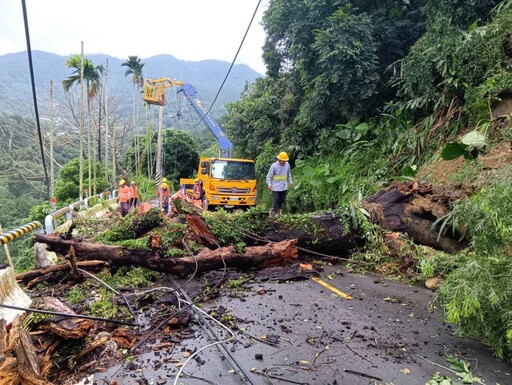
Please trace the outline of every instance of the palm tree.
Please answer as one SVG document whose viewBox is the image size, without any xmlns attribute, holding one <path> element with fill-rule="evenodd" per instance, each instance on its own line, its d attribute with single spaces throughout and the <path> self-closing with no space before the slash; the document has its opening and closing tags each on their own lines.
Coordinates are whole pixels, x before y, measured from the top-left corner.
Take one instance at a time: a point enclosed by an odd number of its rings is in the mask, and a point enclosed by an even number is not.
<svg viewBox="0 0 512 385">
<path fill-rule="evenodd" d="M 87 98 L 88 116 L 90 116 L 91 102 L 98 93 L 101 87 L 102 75 L 104 71 L 104 67 L 102 65 L 94 66 L 91 60 L 81 55 L 76 54 L 67 60 L 66 65 L 69 68 L 74 68 L 73 74 L 61 82 L 65 92 L 68 92 L 73 85 L 82 83 L 82 78 L 86 86 Z M 89 192 L 92 192 L 92 167 L 91 144 L 91 129 L 88 130 L 88 149 L 89 181 Z M 83 178 L 81 174 L 79 178 Z"/>
<path fill-rule="evenodd" d="M 135 160 L 136 170 L 136 174 L 138 174 L 140 165 L 140 152 L 138 139 L 136 129 L 139 125 L 138 112 L 138 105 L 136 102 L 136 95 L 140 94 L 140 88 L 144 85 L 144 80 L 142 74 L 142 70 L 145 64 L 141 62 L 141 59 L 137 56 L 128 56 L 128 59 L 120 65 L 127 67 L 125 74 L 125 76 L 132 75 L 132 82 L 134 87 L 133 96 L 133 105 L 134 127 L 135 153 L 136 158 Z"/>
</svg>

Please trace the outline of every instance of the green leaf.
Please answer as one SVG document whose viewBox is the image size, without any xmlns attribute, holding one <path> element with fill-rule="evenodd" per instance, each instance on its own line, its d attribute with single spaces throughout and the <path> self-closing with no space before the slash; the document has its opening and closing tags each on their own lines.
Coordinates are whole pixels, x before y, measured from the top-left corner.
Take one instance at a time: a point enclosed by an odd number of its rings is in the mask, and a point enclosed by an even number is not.
<svg viewBox="0 0 512 385">
<path fill-rule="evenodd" d="M 337 136 L 345 140 L 347 140 L 351 138 L 352 131 L 348 129 L 345 129 L 338 131 Z"/>
<path fill-rule="evenodd" d="M 467 153 L 467 145 L 461 143 L 455 142 L 450 142 L 445 145 L 445 146 L 442 151 L 441 154 L 442 159 L 447 160 L 452 160 L 457 158 Z"/>
<path fill-rule="evenodd" d="M 414 177 L 416 174 L 417 167 L 416 165 L 408 166 L 410 165 L 406 166 L 402 169 L 402 175 L 405 176 Z"/>
<path fill-rule="evenodd" d="M 475 148 L 479 149 L 485 147 L 487 143 L 487 137 L 483 134 L 477 131 L 471 131 L 462 137 L 461 142 L 466 145 Z"/>
</svg>

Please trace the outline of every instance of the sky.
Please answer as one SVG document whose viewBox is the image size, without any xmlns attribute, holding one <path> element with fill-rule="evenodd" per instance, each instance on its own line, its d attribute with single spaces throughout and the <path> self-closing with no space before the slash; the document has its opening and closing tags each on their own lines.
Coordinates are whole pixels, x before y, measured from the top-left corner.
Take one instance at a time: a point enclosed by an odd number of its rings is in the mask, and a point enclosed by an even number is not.
<svg viewBox="0 0 512 385">
<path fill-rule="evenodd" d="M 261 58 L 265 36 L 261 23 L 262 14 L 268 6 L 268 0 L 147 0 L 143 1 L 125 0 L 25 0 L 29 30 L 31 49 L 66 55 L 80 53 L 81 41 L 84 41 L 84 55 L 101 53 L 124 59 L 133 54 L 143 59 L 160 54 L 169 54 L 180 60 L 196 61 L 212 59 L 232 62 L 245 34 L 259 1 L 260 5 L 235 64 L 246 64 L 263 75 L 266 69 Z M 22 0 L 0 0 L 0 55 L 27 50 L 23 16 Z"/>
</svg>

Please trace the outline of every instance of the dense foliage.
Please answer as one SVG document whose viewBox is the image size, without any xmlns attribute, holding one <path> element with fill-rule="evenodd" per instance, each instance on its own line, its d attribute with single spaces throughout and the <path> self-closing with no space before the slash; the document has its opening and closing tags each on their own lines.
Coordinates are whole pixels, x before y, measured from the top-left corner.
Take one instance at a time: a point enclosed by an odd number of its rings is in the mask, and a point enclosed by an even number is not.
<svg viewBox="0 0 512 385">
<path fill-rule="evenodd" d="M 493 121 L 500 113 L 493 111 L 503 99 L 512 96 L 511 40 L 512 32 L 512 1 L 459 0 L 394 1 L 370 2 L 273 0 L 265 14 L 264 25 L 267 35 L 263 56 L 268 70 L 266 79 L 260 79 L 245 90 L 241 101 L 230 105 L 226 127 L 240 152 L 257 160 L 257 169 L 262 178 L 280 150 L 291 154 L 295 185 L 288 194 L 288 210 L 298 212 L 356 206 L 358 201 L 396 177 L 414 177 L 417 169 L 439 154 L 440 147 L 471 130 L 486 139 Z M 470 190 L 480 191 L 468 200 L 461 202 L 443 224 L 445 230 L 451 225 L 468 229 L 473 241 L 468 251 L 455 256 L 438 255 L 421 263 L 424 275 L 445 274 L 446 279 L 436 303 L 445 309 L 449 321 L 458 323 L 463 333 L 482 339 L 492 347 L 500 357 L 512 358 L 512 323 L 508 289 L 510 262 L 511 219 L 509 178 L 496 175 L 496 182 L 480 190 L 484 184 L 474 182 L 477 174 L 460 174 L 458 182 L 473 184 Z M 271 198 L 261 183 L 259 201 L 269 206 Z M 492 133 L 494 140 L 509 140 L 510 134 L 506 131 Z"/>
<path fill-rule="evenodd" d="M 267 67 L 267 76 L 245 86 L 240 101 L 227 105 L 229 114 L 223 127 L 234 144 L 234 156 L 254 158 L 257 163 L 259 208 L 237 216 L 219 212 L 220 221 L 207 216 L 225 242 L 241 241 L 225 224 L 240 220 L 246 224 L 248 232 L 271 203 L 263 178 L 279 151 L 288 151 L 296 184 L 288 194 L 287 211 L 300 212 L 339 209 L 356 211 L 359 200 L 398 177 L 415 177 L 415 172 L 437 156 L 447 141 L 454 142 L 471 130 L 490 140 L 511 140 L 509 123 L 496 109 L 502 101 L 512 97 L 512 0 L 395 0 L 373 1 L 271 0 L 263 18 L 266 37 L 263 56 Z M 458 184 L 471 183 L 472 197 L 458 203 L 441 228 L 467 228 L 472 241 L 470 248 L 455 256 L 437 255 L 419 263 L 424 275 L 445 274 L 445 280 L 435 303 L 446 311 L 448 320 L 459 324 L 463 333 L 482 339 L 494 349 L 498 356 L 512 359 L 512 311 L 509 300 L 512 214 L 510 170 L 477 184 L 475 174 L 459 175 Z M 203 138 L 199 148 L 191 136 L 177 130 L 164 130 L 164 174 L 170 181 L 195 174 L 199 152 L 208 147 Z M 138 169 L 149 180 L 155 157 L 156 134 L 148 130 L 148 135 L 134 138 L 122 161 L 126 175 L 135 175 Z M 21 206 L 20 196 L 29 186 L 11 177 L 7 187 L 0 186 L 10 205 Z M 71 163 L 71 175 L 61 174 L 57 191 L 61 200 L 69 199 L 75 190 L 76 167 Z M 22 149 L 34 143 L 26 137 L 19 137 L 14 150 L 23 164 L 31 160 Z M 15 134 L 0 124 L 2 156 Z M 9 206 L 7 223 L 12 223 L 17 211 Z M 380 254 L 369 249 L 368 254 L 378 260 Z"/>
<path fill-rule="evenodd" d="M 194 177 L 197 173 L 197 169 L 199 161 L 199 154 L 197 148 L 197 144 L 189 134 L 180 130 L 167 129 L 163 131 L 162 162 L 163 175 L 172 183 L 177 186 L 180 178 Z M 130 147 L 125 154 L 123 162 L 123 167 L 130 177 L 135 174 L 137 157 L 140 159 L 140 173 L 143 175 L 149 175 L 153 172 L 156 155 L 157 132 L 143 137 L 134 137 Z M 140 144 L 140 154 L 136 157 L 137 147 L 137 140 Z"/>
</svg>

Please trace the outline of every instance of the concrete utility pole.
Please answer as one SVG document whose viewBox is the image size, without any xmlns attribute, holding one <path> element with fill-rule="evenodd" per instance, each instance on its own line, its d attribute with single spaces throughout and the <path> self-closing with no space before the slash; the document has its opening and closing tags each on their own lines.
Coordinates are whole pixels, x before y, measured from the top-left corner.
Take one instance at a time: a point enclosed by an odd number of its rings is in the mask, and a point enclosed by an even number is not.
<svg viewBox="0 0 512 385">
<path fill-rule="evenodd" d="M 104 88 L 104 98 L 105 120 L 105 176 L 108 182 L 109 178 L 108 179 L 109 170 L 109 146 L 108 148 L 109 143 L 108 139 L 109 135 L 109 119 L 108 96 L 108 74 L 109 70 L 108 63 L 108 59 L 106 59 L 105 75 Z"/>
<path fill-rule="evenodd" d="M 80 116 L 80 140 L 79 169 L 79 200 L 83 200 L 83 164 L 84 160 L 83 155 L 83 142 L 84 120 L 84 86 L 83 82 L 84 78 L 84 43 L 85 42 L 81 41 L 80 69 L 80 98 L 79 102 Z"/>
<path fill-rule="evenodd" d="M 50 122 L 49 133 L 50 139 L 49 137 L 50 143 L 50 198 L 55 198 L 54 186 L 55 178 L 54 180 L 55 175 L 54 166 L 55 163 L 54 158 L 54 111 L 53 88 L 53 80 L 50 80 Z"/>
<path fill-rule="evenodd" d="M 157 137 L 157 142 L 156 165 L 156 170 L 155 177 L 157 185 L 157 189 L 160 185 L 162 174 L 162 151 L 163 135 L 162 130 L 163 132 L 163 104 L 159 108 L 158 130 Z"/>
</svg>

